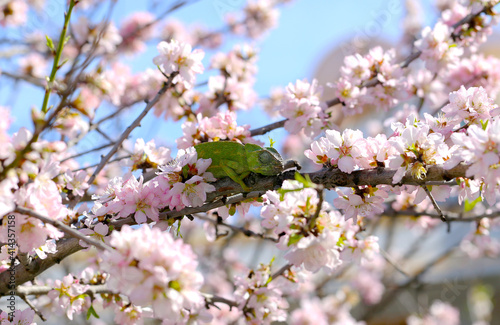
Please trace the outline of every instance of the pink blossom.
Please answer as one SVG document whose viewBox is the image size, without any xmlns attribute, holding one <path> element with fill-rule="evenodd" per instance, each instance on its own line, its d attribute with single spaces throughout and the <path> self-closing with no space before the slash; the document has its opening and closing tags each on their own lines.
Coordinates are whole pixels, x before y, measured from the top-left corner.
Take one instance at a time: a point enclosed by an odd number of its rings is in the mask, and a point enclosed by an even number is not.
<svg viewBox="0 0 500 325">
<path fill-rule="evenodd" d="M 198 206 L 202 206 L 206 199 L 206 193 L 215 191 L 215 187 L 212 185 L 204 182 L 202 177 L 198 176 L 194 176 L 184 183 L 177 183 L 173 185 L 172 189 L 168 193 L 170 201 L 171 201 L 170 206 L 171 209 L 175 207 L 178 210 L 180 210 L 187 206 L 197 207 Z"/>
<path fill-rule="evenodd" d="M 81 47 L 81 51 L 86 54 L 92 50 L 96 54 L 109 54 L 114 53 L 122 41 L 122 37 L 112 20 L 106 23 L 102 22 L 94 25 L 84 16 L 80 16 L 77 23 L 74 24 L 72 31 L 75 36 L 75 40 Z"/>
<path fill-rule="evenodd" d="M 159 190 L 157 190 L 158 185 L 153 182 L 143 183 L 142 174 L 138 180 L 133 176 L 124 182 L 123 186 L 117 194 L 117 196 L 113 202 L 109 205 L 109 209 L 117 213 L 119 217 L 124 218 L 132 214 L 133 214 L 137 223 L 142 223 L 146 222 L 148 218 L 154 221 L 158 221 L 159 211 L 161 201 L 159 197 L 161 194 Z"/>
<path fill-rule="evenodd" d="M 82 284 L 70 274 L 67 274 L 62 280 L 55 280 L 52 286 L 54 288 L 47 294 L 52 300 L 52 305 L 56 308 L 58 312 L 65 312 L 66 316 L 71 320 L 73 319 L 73 315 L 82 313 L 84 309 L 88 309 L 91 304 L 90 297 L 84 293 L 90 286 Z"/>
<path fill-rule="evenodd" d="M 323 123 L 320 118 L 323 104 L 321 104 L 320 99 L 322 92 L 322 87 L 318 86 L 318 82 L 315 78 L 310 84 L 305 80 L 297 80 L 295 85 L 290 83 L 286 88 L 286 92 L 282 100 L 280 110 L 280 114 L 284 117 L 288 119 L 285 124 L 285 129 L 290 132 L 295 134 L 304 129 L 305 134 L 310 137 L 313 137 L 318 134 L 323 126 Z"/>
<path fill-rule="evenodd" d="M 85 190 L 90 187 L 86 180 L 88 176 L 86 171 L 81 170 L 75 173 L 69 170 L 67 170 L 64 175 L 66 182 L 66 186 L 69 190 L 73 190 L 72 191 L 75 196 L 82 196 L 85 194 Z"/>
<path fill-rule="evenodd" d="M 199 49 L 192 51 L 191 45 L 186 43 L 181 43 L 175 40 L 171 40 L 170 42 L 160 42 L 157 47 L 160 54 L 153 59 L 154 64 L 160 67 L 161 71 L 168 75 L 176 71 L 180 73 L 173 79 L 173 83 L 175 84 L 179 82 L 183 84 L 186 89 L 191 89 L 195 82 L 195 74 L 199 74 L 203 72 L 204 69 L 201 61 L 206 53 Z"/>
<path fill-rule="evenodd" d="M 231 77 L 217 76 L 210 77 L 208 82 L 209 90 L 200 101 L 200 106 L 197 111 L 209 116 L 214 115 L 209 112 L 215 112 L 218 107 L 216 107 L 222 103 L 226 103 L 229 110 L 233 111 L 238 109 L 247 110 L 253 106 L 257 99 L 257 95 L 253 88 L 253 84 L 249 82 L 241 81 Z"/>
<path fill-rule="evenodd" d="M 109 233 L 109 226 L 102 223 L 103 222 L 98 222 L 97 224 L 93 225 L 92 229 L 88 228 L 80 229 L 79 231 L 83 234 L 87 236 L 93 237 L 95 239 L 99 241 L 105 242 L 105 238 Z M 85 247 L 90 247 L 90 245 L 82 240 L 79 241 L 80 246 Z"/>
<path fill-rule="evenodd" d="M 142 325 L 144 322 L 144 318 L 149 318 L 153 316 L 151 309 L 147 307 L 136 306 L 131 304 L 120 307 L 115 308 L 115 315 L 114 320 L 117 324 L 132 325 Z"/>
<path fill-rule="evenodd" d="M 306 150 L 304 153 L 305 156 L 313 161 L 313 163 L 322 166 L 328 163 L 329 165 L 330 161 L 328 156 L 328 152 L 329 152 L 333 144 L 326 138 L 322 137 L 318 141 L 314 141 L 311 145 L 311 149 Z"/>
<path fill-rule="evenodd" d="M 270 266 L 261 264 L 259 268 L 251 272 L 253 276 L 246 276 L 242 277 L 238 276 L 235 277 L 235 283 L 236 289 L 234 293 L 235 299 L 238 304 L 240 309 L 244 306 L 249 308 L 254 312 L 246 314 L 248 322 L 252 324 L 270 324 L 274 321 L 286 321 L 286 310 L 288 307 L 288 303 L 283 297 L 282 290 L 276 286 L 275 281 L 270 282 L 271 271 Z"/>
<path fill-rule="evenodd" d="M 448 146 L 444 142 L 444 138 L 442 134 L 438 133 L 429 133 L 429 125 L 419 122 L 415 116 L 412 115 L 408 117 L 405 125 L 395 123 L 392 128 L 401 135 L 393 137 L 389 140 L 398 154 L 389 158 L 389 167 L 397 170 L 393 178 L 393 183 L 398 183 L 404 176 L 406 171 L 410 170 L 413 177 L 420 179 L 426 178 L 427 170 L 427 166 L 444 163 L 444 161 L 448 159 L 450 154 Z"/>
<path fill-rule="evenodd" d="M 426 62 L 426 68 L 435 73 L 453 63 L 458 62 L 459 57 L 463 54 L 463 49 L 455 46 L 450 46 L 454 43 L 451 37 L 451 29 L 445 24 L 439 21 L 432 30 L 429 26 L 423 29 L 421 38 L 415 42 L 415 47 L 421 51 L 422 51 L 420 58 Z"/>
<path fill-rule="evenodd" d="M 334 199 L 333 203 L 336 208 L 344 210 L 345 218 L 347 220 L 354 217 L 354 222 L 357 222 L 357 218 L 358 216 L 370 218 L 384 211 L 384 205 L 383 207 L 384 200 L 389 196 L 383 188 L 367 187 L 360 190 L 359 193 L 353 193 L 351 189 L 347 189 L 343 192 L 339 190 L 337 192 L 339 196 L 338 198 Z"/>
<path fill-rule="evenodd" d="M 27 20 L 28 6 L 26 2 L 22 0 L 11 0 L 0 6 L 0 23 L 3 27 L 8 26 L 19 26 L 25 24 Z"/>
<path fill-rule="evenodd" d="M 438 325 L 436 324 L 445 325 L 460 325 L 460 314 L 458 309 L 445 302 L 439 300 L 435 300 L 429 309 L 429 313 L 421 318 L 414 315 L 410 316 L 407 320 L 407 325 Z"/>
<path fill-rule="evenodd" d="M 234 17 L 230 16 L 227 17 L 228 24 L 232 27 L 232 32 L 239 34 L 246 34 L 248 37 L 256 39 L 262 36 L 271 29 L 276 27 L 279 16 L 279 11 L 273 7 L 274 5 L 274 1 L 268 0 L 251 0 L 243 10 L 244 16 L 241 21 L 245 23 L 234 23 Z"/>
<path fill-rule="evenodd" d="M 337 244 L 340 238 L 340 232 L 325 231 L 319 236 L 309 236 L 303 238 L 286 253 L 284 257 L 292 264 L 297 267 L 302 266 L 308 271 L 315 272 L 324 267 L 332 271 L 342 264 Z"/>
<path fill-rule="evenodd" d="M 385 290 L 385 288 L 380 278 L 373 273 L 365 270 L 356 273 L 356 275 L 353 280 L 353 284 L 355 288 L 359 291 L 362 297 L 364 303 L 368 305 L 372 305 L 376 304 L 380 301 Z"/>
<path fill-rule="evenodd" d="M 454 153 L 454 159 L 444 166 L 448 168 L 454 167 L 461 160 L 471 165 L 467 170 L 466 177 L 473 178 L 477 180 L 483 180 L 484 184 L 483 190 L 483 194 L 490 206 L 496 202 L 496 193 L 500 180 L 500 172 L 497 166 L 500 161 L 500 132 L 500 119 L 490 120 L 485 130 L 481 127 L 477 125 L 470 125 L 466 134 L 462 133 L 454 133 L 451 137 L 452 141 L 459 147 Z"/>
<path fill-rule="evenodd" d="M 144 139 L 138 138 L 134 146 L 134 151 L 130 161 L 127 163 L 132 165 L 132 170 L 141 169 L 156 168 L 159 166 L 167 164 L 171 159 L 170 155 L 171 149 L 164 147 L 156 147 L 155 141 L 153 139 L 145 143 Z"/>
<path fill-rule="evenodd" d="M 340 170 L 349 174 L 353 171 L 355 167 L 361 165 L 364 158 L 362 154 L 365 144 L 363 137 L 363 133 L 358 130 L 345 129 L 341 135 L 340 132 L 333 130 L 326 130 L 326 138 L 331 144 L 327 154 L 331 161 L 331 166 L 337 166 Z"/>
<path fill-rule="evenodd" d="M 497 57 L 489 56 L 485 57 L 483 54 L 475 54 L 470 57 L 465 57 L 445 71 L 444 70 L 441 78 L 449 91 L 454 91 L 458 89 L 463 85 L 470 85 L 478 87 L 483 87 L 486 91 L 489 97 L 496 98 L 498 93 L 500 90 L 500 61 Z"/>
<path fill-rule="evenodd" d="M 257 50 L 247 44 L 241 45 L 237 44 L 232 50 L 227 53 L 219 52 L 212 56 L 211 63 L 211 67 L 222 71 L 222 75 L 228 75 L 233 78 L 238 82 L 245 82 L 253 85 L 257 71 L 256 63 L 257 59 Z"/>
<path fill-rule="evenodd" d="M 128 226 L 123 226 L 120 232 L 114 231 L 111 235 L 110 244 L 115 248 L 114 252 L 101 252 L 101 256 L 104 262 L 102 267 L 112 275 L 109 280 L 110 287 L 129 297 L 132 303 L 140 306 L 151 305 L 156 318 L 173 320 L 180 317 L 184 314 L 196 313 L 198 309 L 203 308 L 203 299 L 199 293 L 204 277 L 196 270 L 197 264 L 196 257 L 189 246 L 180 239 L 174 240 L 168 232 L 163 232 L 156 228 L 150 229 L 147 225 L 134 230 Z"/>
<path fill-rule="evenodd" d="M 154 36 L 153 22 L 155 18 L 150 12 L 135 12 L 123 22 L 119 32 L 122 39 L 120 46 L 128 53 L 141 52 L 146 48 L 145 42 Z"/>
<path fill-rule="evenodd" d="M 9 324 L 30 325 L 34 325 L 38 324 L 34 322 L 35 312 L 34 310 L 29 307 L 21 311 L 17 309 L 12 312 L 14 316 L 13 320 L 9 320 L 9 317 L 10 309 L 8 314 L 5 310 L 0 313 L 0 324 Z"/>
<path fill-rule="evenodd" d="M 46 74 L 47 60 L 41 55 L 37 53 L 33 53 L 23 57 L 19 60 L 19 64 L 22 74 L 32 76 L 38 78 L 43 78 Z"/>
<path fill-rule="evenodd" d="M 489 98 L 485 90 L 481 87 L 477 88 L 473 87 L 467 89 L 463 85 L 459 90 L 449 94 L 450 103 L 441 109 L 446 114 L 445 116 L 449 118 L 454 118 L 455 116 L 460 120 L 464 120 L 470 123 L 479 123 L 480 120 L 485 120 L 490 118 L 497 107 L 494 103 L 493 99 Z"/>
<path fill-rule="evenodd" d="M 53 127 L 57 130 L 63 135 L 65 135 L 72 139 L 76 138 L 78 136 L 83 136 L 88 132 L 89 128 L 89 123 L 83 120 L 82 116 L 79 112 L 72 111 L 69 109 L 64 109 L 58 116 Z M 92 112 L 89 114 L 93 114 L 93 110 Z"/>
<path fill-rule="evenodd" d="M 229 111 L 217 113 L 215 116 L 209 118 L 204 116 L 202 119 L 201 114 L 196 115 L 198 123 L 187 121 L 182 125 L 183 133 L 183 137 L 177 139 L 176 142 L 179 149 L 185 149 L 201 142 L 201 139 L 206 140 L 207 138 L 214 141 L 227 140 L 243 143 L 253 143 L 262 144 L 250 137 L 249 125 L 239 126 L 236 121 L 236 113 Z"/>
</svg>

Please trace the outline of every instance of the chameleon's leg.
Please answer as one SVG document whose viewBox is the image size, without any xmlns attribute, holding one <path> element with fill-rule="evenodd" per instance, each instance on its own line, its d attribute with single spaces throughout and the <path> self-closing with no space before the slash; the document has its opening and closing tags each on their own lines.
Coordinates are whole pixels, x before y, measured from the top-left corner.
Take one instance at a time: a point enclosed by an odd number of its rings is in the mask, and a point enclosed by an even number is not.
<svg viewBox="0 0 500 325">
<path fill-rule="evenodd" d="M 237 174 L 235 170 L 230 166 L 236 162 L 230 161 L 222 161 L 223 165 L 221 166 L 224 171 L 227 175 L 229 177 L 240 185 L 244 191 L 249 192 L 250 190 L 248 186 L 243 182 L 243 179 L 249 175 L 251 171 L 248 171 L 244 172 L 239 175 Z"/>
</svg>

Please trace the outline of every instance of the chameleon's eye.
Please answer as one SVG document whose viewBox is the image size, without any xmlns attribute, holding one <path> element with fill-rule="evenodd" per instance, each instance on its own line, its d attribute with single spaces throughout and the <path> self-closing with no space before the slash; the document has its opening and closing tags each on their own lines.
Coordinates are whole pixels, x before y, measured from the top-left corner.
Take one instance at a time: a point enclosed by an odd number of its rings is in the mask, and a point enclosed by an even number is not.
<svg viewBox="0 0 500 325">
<path fill-rule="evenodd" d="M 265 164 L 269 164 L 272 160 L 271 154 L 265 151 L 264 151 L 258 155 L 258 160 L 259 158 L 260 163 Z"/>
</svg>

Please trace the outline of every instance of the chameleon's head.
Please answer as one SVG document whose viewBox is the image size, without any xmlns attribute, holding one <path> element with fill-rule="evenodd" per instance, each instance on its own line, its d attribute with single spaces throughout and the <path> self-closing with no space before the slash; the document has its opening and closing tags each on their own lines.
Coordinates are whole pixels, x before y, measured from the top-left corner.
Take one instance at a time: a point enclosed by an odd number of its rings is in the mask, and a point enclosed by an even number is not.
<svg viewBox="0 0 500 325">
<path fill-rule="evenodd" d="M 283 160 L 279 153 L 273 148 L 269 147 L 263 148 L 256 145 L 250 144 L 246 144 L 247 157 L 249 169 L 253 172 L 268 176 L 276 175 L 284 170 L 284 165 Z"/>
</svg>

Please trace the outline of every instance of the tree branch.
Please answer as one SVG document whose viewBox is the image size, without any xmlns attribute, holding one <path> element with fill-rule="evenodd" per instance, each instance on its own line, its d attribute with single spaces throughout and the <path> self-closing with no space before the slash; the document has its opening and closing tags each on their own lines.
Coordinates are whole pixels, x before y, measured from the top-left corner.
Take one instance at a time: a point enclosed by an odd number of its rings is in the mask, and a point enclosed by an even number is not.
<svg viewBox="0 0 500 325">
<path fill-rule="evenodd" d="M 95 240 L 82 234 L 82 233 L 77 230 L 70 227 L 60 221 L 52 219 L 48 217 L 42 215 L 34 211 L 23 207 L 18 206 L 15 208 L 15 212 L 31 216 L 42 221 L 42 222 L 50 224 L 57 228 L 61 230 L 70 236 L 81 240 L 93 246 L 102 250 L 107 250 L 112 251 L 113 249 L 109 246 L 100 241 Z"/>
</svg>

